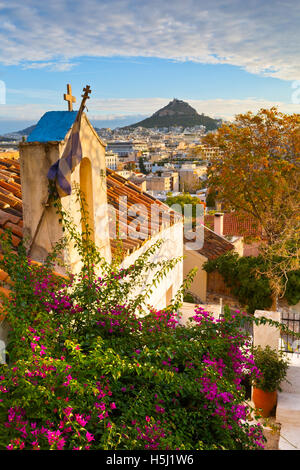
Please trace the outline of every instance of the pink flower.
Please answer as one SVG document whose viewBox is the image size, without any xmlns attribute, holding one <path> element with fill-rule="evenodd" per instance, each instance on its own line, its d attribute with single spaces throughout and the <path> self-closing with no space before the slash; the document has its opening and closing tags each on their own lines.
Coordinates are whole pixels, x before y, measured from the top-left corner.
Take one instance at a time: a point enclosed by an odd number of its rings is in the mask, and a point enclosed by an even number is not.
<svg viewBox="0 0 300 470">
<path fill-rule="evenodd" d="M 89 421 L 85 419 L 85 417 L 84 419 L 82 415 L 78 414 L 75 415 L 76 420 L 78 423 L 79 424 L 84 427 L 87 423 Z"/>
<path fill-rule="evenodd" d="M 87 432 L 86 434 L 86 438 L 88 442 L 90 442 L 94 440 L 95 440 L 93 435 L 91 433 Z"/>
<path fill-rule="evenodd" d="M 63 448 L 65 444 L 65 442 L 66 442 L 64 438 L 61 438 L 57 443 L 57 450 L 63 450 Z"/>
<path fill-rule="evenodd" d="M 111 409 L 116 409 L 116 406 L 114 402 L 110 404 Z"/>
</svg>

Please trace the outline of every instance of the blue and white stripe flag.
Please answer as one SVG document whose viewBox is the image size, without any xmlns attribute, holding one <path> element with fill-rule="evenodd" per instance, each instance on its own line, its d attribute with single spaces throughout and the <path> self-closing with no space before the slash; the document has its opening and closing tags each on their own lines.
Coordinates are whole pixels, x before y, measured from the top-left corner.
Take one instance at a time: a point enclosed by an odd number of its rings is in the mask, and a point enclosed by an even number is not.
<svg viewBox="0 0 300 470">
<path fill-rule="evenodd" d="M 77 115 L 65 148 L 61 158 L 51 166 L 48 172 L 48 179 L 56 181 L 56 185 L 59 196 L 63 197 L 71 194 L 71 174 L 75 168 L 82 160 L 82 150 L 80 138 L 80 132 L 81 120 L 83 108 L 81 107 Z"/>
</svg>

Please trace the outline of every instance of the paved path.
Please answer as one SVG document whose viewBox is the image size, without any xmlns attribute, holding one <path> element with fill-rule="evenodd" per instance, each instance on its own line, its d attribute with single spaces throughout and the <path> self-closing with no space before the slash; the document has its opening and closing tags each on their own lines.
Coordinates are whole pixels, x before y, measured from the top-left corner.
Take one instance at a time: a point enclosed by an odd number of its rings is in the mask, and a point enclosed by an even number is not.
<svg viewBox="0 0 300 470">
<path fill-rule="evenodd" d="M 300 356 L 296 354 L 288 354 L 291 360 L 287 375 L 287 380 L 291 383 L 285 382 L 282 385 L 282 392 L 278 392 L 278 399 L 276 413 L 276 421 L 280 423 L 281 427 L 279 445 L 279 450 L 300 450 Z"/>
</svg>

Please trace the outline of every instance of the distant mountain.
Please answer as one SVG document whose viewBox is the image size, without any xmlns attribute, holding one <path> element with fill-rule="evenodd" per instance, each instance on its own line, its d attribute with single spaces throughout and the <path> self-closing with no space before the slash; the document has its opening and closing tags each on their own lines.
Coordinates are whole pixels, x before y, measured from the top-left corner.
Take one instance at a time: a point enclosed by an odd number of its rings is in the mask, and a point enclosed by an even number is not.
<svg viewBox="0 0 300 470">
<path fill-rule="evenodd" d="M 16 132 L 16 134 L 18 134 L 22 136 L 27 136 L 35 129 L 36 125 L 31 125 L 33 126 L 30 126 L 22 130 Z"/>
<path fill-rule="evenodd" d="M 34 129 L 36 126 L 37 125 L 32 125 L 22 130 L 18 131 L 11 132 L 4 134 L 3 139 L 8 141 L 11 140 L 21 140 L 21 139 L 24 135 L 25 137 L 29 135 Z M 1 140 L 2 138 L 2 137 L 0 138 Z"/>
<path fill-rule="evenodd" d="M 139 127 L 151 128 L 174 127 L 178 126 L 187 127 L 191 127 L 199 125 L 205 126 L 206 130 L 213 130 L 218 128 L 220 124 L 220 120 L 213 119 L 203 114 L 199 115 L 195 109 L 191 107 L 188 103 L 174 98 L 168 105 L 160 109 L 150 117 L 131 125 L 124 127 L 124 129 L 127 129 Z"/>
</svg>

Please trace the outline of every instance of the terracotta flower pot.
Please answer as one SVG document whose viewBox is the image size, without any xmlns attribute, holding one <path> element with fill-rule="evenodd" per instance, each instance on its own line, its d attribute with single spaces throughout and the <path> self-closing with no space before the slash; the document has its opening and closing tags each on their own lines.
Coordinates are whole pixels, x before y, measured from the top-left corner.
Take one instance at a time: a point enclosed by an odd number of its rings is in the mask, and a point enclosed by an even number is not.
<svg viewBox="0 0 300 470">
<path fill-rule="evenodd" d="M 258 388 L 253 387 L 252 399 L 256 409 L 261 409 L 260 413 L 262 417 L 268 417 L 273 409 L 277 402 L 277 391 L 271 392 L 267 392 L 262 390 Z"/>
</svg>

